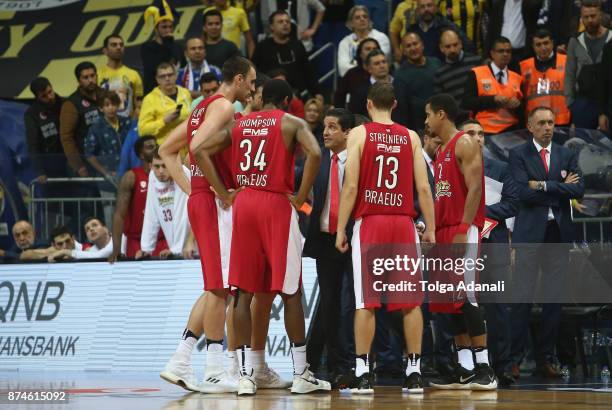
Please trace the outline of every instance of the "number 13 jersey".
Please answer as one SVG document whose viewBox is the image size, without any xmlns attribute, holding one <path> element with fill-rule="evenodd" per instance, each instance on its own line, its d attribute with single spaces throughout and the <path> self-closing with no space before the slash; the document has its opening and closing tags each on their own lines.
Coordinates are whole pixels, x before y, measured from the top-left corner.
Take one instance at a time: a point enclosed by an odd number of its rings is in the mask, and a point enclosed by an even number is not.
<svg viewBox="0 0 612 410">
<path fill-rule="evenodd" d="M 413 189 L 414 185 L 412 145 L 408 129 L 398 124 L 384 124 L 373 122 L 364 124 L 366 137 L 361 158 L 357 202 L 352 216 L 356 219 L 369 215 L 406 215 L 414 218 L 416 214 L 413 201 Z"/>
<path fill-rule="evenodd" d="M 232 134 L 232 168 L 237 186 L 245 186 L 252 189 L 273 192 L 290 194 L 294 193 L 294 151 L 289 151 L 285 144 L 282 132 L 281 121 L 286 112 L 279 110 L 256 112 L 240 118 L 233 129 Z"/>
</svg>

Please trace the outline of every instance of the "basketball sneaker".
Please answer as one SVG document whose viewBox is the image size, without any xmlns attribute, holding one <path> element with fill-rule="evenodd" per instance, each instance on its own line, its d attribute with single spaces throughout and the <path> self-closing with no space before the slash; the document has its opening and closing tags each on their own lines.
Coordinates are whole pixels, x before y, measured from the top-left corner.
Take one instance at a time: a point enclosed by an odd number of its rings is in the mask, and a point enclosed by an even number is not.
<svg viewBox="0 0 612 410">
<path fill-rule="evenodd" d="M 200 392 L 205 393 L 229 393 L 238 391 L 238 386 L 235 379 L 234 379 L 222 368 L 207 368 L 203 380 L 200 384 Z"/>
<path fill-rule="evenodd" d="M 192 368 L 190 361 L 188 361 L 186 357 L 177 353 L 174 353 L 166 365 L 163 371 L 160 373 L 160 377 L 168 382 L 176 385 L 190 391 L 199 392 L 200 390 L 199 384 Z"/>
<path fill-rule="evenodd" d="M 374 392 L 371 374 L 367 372 L 358 377 L 355 378 L 350 390 L 351 394 L 373 394 Z"/>
<path fill-rule="evenodd" d="M 291 382 L 286 381 L 281 378 L 279 374 L 269 367 L 267 363 L 264 363 L 264 366 L 259 370 L 254 372 L 254 378 L 258 389 L 285 389 L 291 387 Z"/>
<path fill-rule="evenodd" d="M 245 376 L 240 376 L 238 383 L 238 388 L 237 392 L 238 396 L 248 396 L 255 395 L 257 390 L 257 385 L 255 379 L 251 376 L 243 375 Z"/>
<path fill-rule="evenodd" d="M 467 370 L 459 364 L 454 364 L 452 372 L 438 379 L 435 379 L 430 382 L 431 387 L 444 390 L 467 390 L 471 389 L 471 382 L 475 381 L 476 375 L 475 371 Z"/>
<path fill-rule="evenodd" d="M 316 391 L 331 391 L 331 384 L 327 381 L 316 379 L 312 373 L 307 366 L 303 373 L 299 375 L 293 374 L 293 382 L 291 388 L 291 393 L 295 393 L 300 394 L 310 393 Z"/>
<path fill-rule="evenodd" d="M 402 390 L 404 393 L 421 394 L 424 392 L 422 377 L 420 373 L 414 372 L 409 375 L 410 376 L 405 376 L 403 389 Z"/>
<path fill-rule="evenodd" d="M 470 388 L 473 390 L 495 390 L 498 386 L 498 382 L 494 372 L 492 368 L 487 364 L 481 363 L 483 364 L 476 364 L 475 370 L 476 376 L 470 384 Z"/>
</svg>

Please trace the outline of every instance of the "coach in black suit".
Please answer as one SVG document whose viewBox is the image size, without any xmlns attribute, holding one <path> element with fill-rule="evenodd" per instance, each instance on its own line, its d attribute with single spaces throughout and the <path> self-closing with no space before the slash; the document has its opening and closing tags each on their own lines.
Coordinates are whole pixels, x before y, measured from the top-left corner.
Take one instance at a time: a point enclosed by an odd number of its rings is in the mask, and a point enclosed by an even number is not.
<svg viewBox="0 0 612 410">
<path fill-rule="evenodd" d="M 320 293 L 320 299 L 317 316 L 323 324 L 327 348 L 327 368 L 333 372 L 331 381 L 337 381 L 341 375 L 351 374 L 350 370 L 354 364 L 354 356 L 349 350 L 350 343 L 343 339 L 341 329 L 345 323 L 340 322 L 342 297 L 341 292 L 344 280 L 348 279 L 352 285 L 352 265 L 350 253 L 340 253 L 335 247 L 339 201 L 347 155 L 346 142 L 348 134 L 354 125 L 354 116 L 346 109 L 331 109 L 324 118 L 324 148 L 322 152 L 321 168 L 314 185 L 314 203 L 303 251 L 304 255 L 316 259 L 317 274 Z M 354 294 L 351 286 L 345 298 L 350 297 L 352 301 L 351 313 L 354 312 Z M 335 173 L 337 181 L 331 181 Z M 352 333 L 352 320 L 349 325 Z"/>
<path fill-rule="evenodd" d="M 569 245 L 575 237 L 570 212 L 570 200 L 581 198 L 584 193 L 584 182 L 579 173 L 576 154 L 552 141 L 555 117 L 550 108 L 538 107 L 529 114 L 528 127 L 533 136 L 532 140 L 510 151 L 510 164 L 511 172 L 517 184 L 520 202 L 513 233 L 513 245 L 517 245 L 516 262 L 513 283 L 521 288 L 521 298 L 525 301 L 532 301 L 536 286 L 539 267 L 547 299 L 552 301 L 552 296 L 562 294 L 566 282 L 565 278 L 569 257 Z M 560 375 L 558 361 L 554 352 L 561 315 L 561 305 L 548 303 L 543 305 L 542 317 L 535 349 L 537 372 L 545 377 L 556 377 Z M 526 349 L 531 303 L 513 305 L 512 315 L 513 325 L 512 359 L 516 365 L 520 364 Z M 548 244 L 542 247 L 533 244 Z"/>
<path fill-rule="evenodd" d="M 508 168 L 507 164 L 489 157 L 484 156 L 484 176 L 503 184 L 500 201 L 486 206 L 486 217 L 498 223 L 486 238 L 482 239 L 481 257 L 486 260 L 485 268 L 481 275 L 482 282 L 495 283 L 499 280 L 509 281 L 510 277 L 510 259 L 509 232 L 505 220 L 516 216 L 518 209 L 518 188 Z M 509 306 L 494 295 L 489 295 L 484 306 L 487 326 L 488 344 L 492 360 L 492 366 L 502 386 L 507 386 L 513 384 L 515 380 L 511 372 L 512 365 L 511 354 L 511 332 Z M 481 150 L 484 145 L 485 135 L 484 130 L 477 120 L 468 120 L 461 125 L 460 129 L 478 140 Z M 485 187 L 490 181 L 485 179 Z"/>
</svg>

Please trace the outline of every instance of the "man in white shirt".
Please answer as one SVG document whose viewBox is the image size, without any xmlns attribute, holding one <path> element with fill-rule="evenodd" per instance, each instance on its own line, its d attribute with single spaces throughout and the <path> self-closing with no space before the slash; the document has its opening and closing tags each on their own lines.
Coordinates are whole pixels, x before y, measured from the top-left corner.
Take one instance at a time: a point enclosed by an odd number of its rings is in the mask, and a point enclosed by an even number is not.
<svg viewBox="0 0 612 410">
<path fill-rule="evenodd" d="M 156 247 L 159 229 L 162 229 L 169 248 L 160 252 L 160 258 L 164 259 L 171 255 L 181 255 L 189 230 L 189 224 L 187 218 L 187 195 L 175 184 L 158 153 L 157 148 L 153 155 L 152 170 L 149 174 L 149 186 L 144 214 L 143 227 L 141 237 L 141 248 L 145 256 L 150 255 Z M 187 178 L 191 177 L 188 170 L 184 168 Z"/>
</svg>

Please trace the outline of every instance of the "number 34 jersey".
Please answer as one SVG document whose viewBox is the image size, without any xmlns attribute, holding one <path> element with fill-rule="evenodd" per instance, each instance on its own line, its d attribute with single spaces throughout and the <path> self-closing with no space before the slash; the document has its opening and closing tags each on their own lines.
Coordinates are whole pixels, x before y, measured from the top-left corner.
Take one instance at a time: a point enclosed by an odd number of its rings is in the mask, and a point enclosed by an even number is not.
<svg viewBox="0 0 612 410">
<path fill-rule="evenodd" d="M 413 201 L 413 189 L 414 185 L 412 145 L 408 129 L 398 124 L 386 124 L 371 122 L 364 125 L 366 133 L 366 137 L 361 158 L 357 200 L 353 213 L 355 219 L 370 215 L 406 215 L 414 218 L 416 214 Z"/>
<path fill-rule="evenodd" d="M 252 189 L 271 192 L 290 194 L 294 192 L 294 152 L 290 152 L 285 144 L 282 132 L 281 122 L 285 112 L 278 110 L 256 112 L 240 118 L 232 131 L 232 168 L 237 186 L 244 186 Z"/>
</svg>

